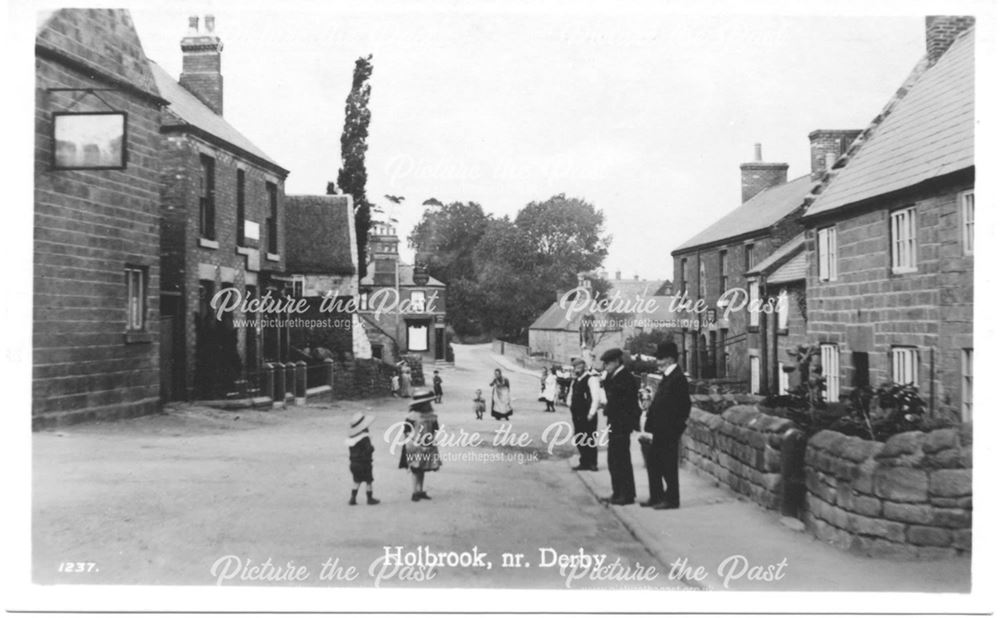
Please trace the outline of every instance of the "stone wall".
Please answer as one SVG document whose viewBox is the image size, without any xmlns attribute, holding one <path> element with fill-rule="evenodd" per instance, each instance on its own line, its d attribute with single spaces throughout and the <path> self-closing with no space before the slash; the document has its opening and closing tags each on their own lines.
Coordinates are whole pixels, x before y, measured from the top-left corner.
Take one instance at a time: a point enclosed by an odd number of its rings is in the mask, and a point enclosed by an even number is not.
<svg viewBox="0 0 1000 618">
<path fill-rule="evenodd" d="M 389 396 L 391 392 L 391 377 L 395 368 L 375 359 L 368 360 L 356 360 L 351 362 L 334 364 L 331 397 L 336 400 L 349 399 L 364 399 Z M 418 369 L 413 374 L 422 376 Z"/>
<path fill-rule="evenodd" d="M 795 426 L 792 421 L 761 413 L 752 405 L 736 405 L 719 414 L 715 414 L 693 407 L 682 441 L 684 446 L 683 455 L 697 470 L 766 508 L 777 509 L 780 505 L 782 485 L 780 448 L 783 434 Z"/>
<path fill-rule="evenodd" d="M 909 432 L 893 436 L 885 443 L 868 441 L 827 430 L 818 433 L 809 440 L 806 453 L 807 511 L 805 519 L 808 529 L 819 539 L 868 555 L 913 558 L 941 558 L 971 551 L 972 481 L 972 425 L 965 425 L 960 428 L 939 429 L 929 433 Z"/>
</svg>

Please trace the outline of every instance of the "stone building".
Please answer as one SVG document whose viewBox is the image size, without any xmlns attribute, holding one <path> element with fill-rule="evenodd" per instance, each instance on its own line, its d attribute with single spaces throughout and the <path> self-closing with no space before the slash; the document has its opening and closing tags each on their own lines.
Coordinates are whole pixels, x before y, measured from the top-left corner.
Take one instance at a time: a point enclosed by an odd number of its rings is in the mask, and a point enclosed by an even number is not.
<svg viewBox="0 0 1000 618">
<path fill-rule="evenodd" d="M 253 385 L 264 360 L 287 360 L 288 333 L 285 327 L 236 326 L 237 320 L 257 317 L 236 310 L 218 319 L 208 305 L 217 291 L 234 287 L 243 297 L 280 296 L 285 287 L 284 180 L 289 173 L 223 118 L 222 42 L 215 32 L 214 18 L 206 15 L 202 28 L 197 17 L 190 18 L 188 34 L 182 39 L 183 69 L 178 81 L 153 62 L 151 66 L 158 89 L 169 102 L 162 121 L 163 147 L 159 155 L 162 165 L 162 272 L 161 311 L 164 316 L 164 341 L 170 343 L 168 364 L 164 366 L 165 399 L 218 398 Z"/>
<path fill-rule="evenodd" d="M 160 113 L 165 101 L 161 98 L 128 11 L 113 9 L 63 9 L 42 13 L 36 33 L 32 405 L 33 426 L 138 415 L 157 411 L 160 405 L 159 356 L 159 288 Z"/>
<path fill-rule="evenodd" d="M 807 273 L 809 338 L 822 346 L 822 371 L 827 376 L 828 398 L 847 393 L 851 387 L 889 381 L 916 385 L 934 413 L 971 420 L 973 364 L 974 168 L 974 21 L 972 17 L 933 16 L 926 19 L 927 52 L 875 120 L 837 161 L 805 214 L 805 250 L 810 267 Z"/>
<path fill-rule="evenodd" d="M 371 346 L 372 357 L 394 363 L 401 354 L 417 354 L 430 361 L 448 362 L 449 331 L 446 321 L 446 285 L 430 276 L 422 266 L 401 263 L 399 253 L 399 240 L 395 219 L 387 218 L 373 223 L 369 234 L 367 275 L 359 283 L 359 315 Z"/>
<path fill-rule="evenodd" d="M 338 358 L 345 359 L 350 355 L 356 358 L 371 358 L 371 350 L 356 311 L 351 310 L 351 303 L 356 302 L 359 291 L 359 282 L 357 262 L 357 246 L 352 197 L 348 195 L 285 196 L 287 270 L 296 297 L 309 299 L 310 307 L 309 318 L 323 321 L 325 325 L 291 330 L 291 345 L 298 348 L 322 346 L 328 349 Z M 327 299 L 327 308 L 319 306 Z"/>
<path fill-rule="evenodd" d="M 742 204 L 694 236 L 671 253 L 674 259 L 674 294 L 692 301 L 703 300 L 708 308 L 701 316 L 682 311 L 676 316 L 680 320 L 698 320 L 694 324 L 678 329 L 681 364 L 690 375 L 696 378 L 724 380 L 742 384 L 753 393 L 764 389 L 760 370 L 764 348 L 760 341 L 760 314 L 737 308 L 759 297 L 759 280 L 746 278 L 746 273 L 802 231 L 799 221 L 804 205 L 803 200 L 815 184 L 812 174 L 787 181 L 788 164 L 762 161 L 761 147 L 756 144 L 754 161 L 740 164 Z M 812 152 L 818 152 L 824 148 L 815 131 L 810 137 Z"/>
</svg>

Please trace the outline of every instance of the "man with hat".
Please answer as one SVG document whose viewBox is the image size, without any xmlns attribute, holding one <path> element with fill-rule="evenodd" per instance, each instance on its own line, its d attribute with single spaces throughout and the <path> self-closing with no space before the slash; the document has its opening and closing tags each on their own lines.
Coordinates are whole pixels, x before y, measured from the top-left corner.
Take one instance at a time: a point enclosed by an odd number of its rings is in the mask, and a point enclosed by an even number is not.
<svg viewBox="0 0 1000 618">
<path fill-rule="evenodd" d="M 644 431 L 652 435 L 652 440 L 648 450 L 647 468 L 650 483 L 649 500 L 640 504 L 659 510 L 680 508 L 678 463 L 680 439 L 685 429 L 691 408 L 688 380 L 677 364 L 678 346 L 672 342 L 663 342 L 658 345 L 655 356 L 662 378 L 647 411 Z"/>
<path fill-rule="evenodd" d="M 573 360 L 574 374 L 569 387 L 569 405 L 574 428 L 574 436 L 580 456 L 579 463 L 573 470 L 597 471 L 597 414 L 601 399 L 599 378 L 588 370 L 586 361 L 582 358 L 577 358 Z"/>
<path fill-rule="evenodd" d="M 612 494 L 606 501 L 611 504 L 626 505 L 634 503 L 636 494 L 633 470 L 630 451 L 631 432 L 639 429 L 638 423 L 641 412 L 638 401 L 638 384 L 636 378 L 623 365 L 623 351 L 617 347 L 604 352 L 601 357 L 606 373 L 604 387 L 606 402 L 605 411 L 608 421 L 609 431 L 607 457 L 607 461 L 612 483 Z"/>
</svg>

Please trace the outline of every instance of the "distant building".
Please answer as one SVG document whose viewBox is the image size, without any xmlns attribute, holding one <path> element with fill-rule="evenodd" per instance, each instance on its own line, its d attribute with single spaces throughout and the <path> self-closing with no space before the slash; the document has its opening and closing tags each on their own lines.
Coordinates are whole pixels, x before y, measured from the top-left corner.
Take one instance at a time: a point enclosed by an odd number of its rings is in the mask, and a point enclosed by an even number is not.
<svg viewBox="0 0 1000 618">
<path fill-rule="evenodd" d="M 33 310 L 32 410 L 33 426 L 147 414 L 160 409 L 159 266 L 160 109 L 166 103 L 159 93 L 129 13 L 119 9 L 62 9 L 42 14 L 36 34 Z"/>
<path fill-rule="evenodd" d="M 447 362 L 450 339 L 446 319 L 446 285 L 430 276 L 424 267 L 401 263 L 399 253 L 399 239 L 395 220 L 388 218 L 382 221 L 373 221 L 368 244 L 369 261 L 366 275 L 360 282 L 359 315 L 370 343 L 372 357 L 394 362 L 400 354 L 418 354 L 430 361 Z M 386 309 L 379 313 L 379 307 Z"/>
<path fill-rule="evenodd" d="M 212 398 L 259 387 L 259 372 L 265 360 L 288 360 L 288 333 L 286 328 L 246 325 L 237 329 L 235 321 L 262 316 L 235 311 L 218 319 L 209 304 L 216 292 L 233 287 L 245 297 L 280 296 L 288 284 L 285 277 L 284 216 L 284 181 L 288 173 L 223 118 L 222 42 L 214 32 L 214 18 L 207 15 L 201 28 L 198 17 L 191 17 L 188 32 L 181 42 L 183 66 L 179 81 L 151 62 L 157 86 L 169 105 L 160 127 L 164 145 L 158 156 L 162 163 L 162 270 L 161 310 L 164 316 L 164 340 L 170 345 L 165 366 L 165 399 Z"/>
<path fill-rule="evenodd" d="M 974 128 L 974 18 L 961 16 L 933 16 L 926 19 L 927 52 L 888 104 L 845 154 L 837 159 L 818 196 L 805 211 L 809 337 L 821 346 L 821 369 L 827 380 L 827 398 L 832 399 L 856 386 L 888 382 L 915 384 L 936 414 L 971 420 L 973 375 L 973 295 L 975 195 Z"/>
</svg>

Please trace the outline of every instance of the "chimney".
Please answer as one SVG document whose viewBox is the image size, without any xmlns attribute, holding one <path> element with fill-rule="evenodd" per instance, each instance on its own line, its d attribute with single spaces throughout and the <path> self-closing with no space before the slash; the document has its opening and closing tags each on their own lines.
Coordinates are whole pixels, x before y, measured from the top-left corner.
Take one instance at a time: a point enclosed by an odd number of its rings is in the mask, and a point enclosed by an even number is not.
<svg viewBox="0 0 1000 618">
<path fill-rule="evenodd" d="M 934 64 L 947 50 L 952 44 L 958 35 L 975 24 L 975 18 L 971 16 L 925 16 L 925 34 L 927 58 L 930 65 Z"/>
<path fill-rule="evenodd" d="M 199 31 L 198 25 L 199 19 L 196 15 L 189 18 L 189 31 L 181 42 L 183 61 L 179 83 L 217 114 L 223 115 L 223 77 L 221 73 L 221 54 L 223 47 L 220 39 L 215 33 L 215 17 L 207 14 L 204 18 L 204 31 Z"/>
<path fill-rule="evenodd" d="M 861 132 L 861 130 L 816 130 L 809 133 L 811 168 L 811 177 L 814 181 L 820 179 L 823 175 L 842 154 L 846 153 L 850 145 Z"/>
<path fill-rule="evenodd" d="M 762 162 L 762 156 L 761 143 L 754 144 L 755 158 L 753 162 L 744 163 L 740 165 L 741 172 L 742 202 L 745 203 L 763 190 L 775 186 L 786 183 L 787 177 L 788 163 Z"/>
</svg>

